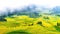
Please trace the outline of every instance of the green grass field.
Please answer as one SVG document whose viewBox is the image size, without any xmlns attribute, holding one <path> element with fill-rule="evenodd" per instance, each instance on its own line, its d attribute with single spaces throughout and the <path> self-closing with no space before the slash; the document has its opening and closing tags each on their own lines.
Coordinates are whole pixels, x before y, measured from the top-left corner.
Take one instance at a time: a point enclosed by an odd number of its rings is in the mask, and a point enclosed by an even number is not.
<svg viewBox="0 0 60 34">
<path fill-rule="evenodd" d="M 8 21 L 0 21 L 0 34 L 60 34 L 60 17 L 59 16 L 47 15 L 49 16 L 43 15 L 40 17 L 36 18 L 32 18 L 28 16 L 24 15 L 20 16 L 14 15 L 12 17 L 8 17 L 4 18 Z"/>
</svg>

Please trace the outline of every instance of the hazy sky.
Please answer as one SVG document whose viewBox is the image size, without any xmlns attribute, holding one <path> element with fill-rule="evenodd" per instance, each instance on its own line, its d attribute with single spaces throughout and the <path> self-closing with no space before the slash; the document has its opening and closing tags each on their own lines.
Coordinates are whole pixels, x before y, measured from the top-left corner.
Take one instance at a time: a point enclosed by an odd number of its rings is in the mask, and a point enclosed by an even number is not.
<svg viewBox="0 0 60 34">
<path fill-rule="evenodd" d="M 23 6 L 32 4 L 41 5 L 48 7 L 60 6 L 60 0 L 0 0 L 0 10 L 5 9 L 7 7 L 11 8 L 15 8 Z"/>
</svg>

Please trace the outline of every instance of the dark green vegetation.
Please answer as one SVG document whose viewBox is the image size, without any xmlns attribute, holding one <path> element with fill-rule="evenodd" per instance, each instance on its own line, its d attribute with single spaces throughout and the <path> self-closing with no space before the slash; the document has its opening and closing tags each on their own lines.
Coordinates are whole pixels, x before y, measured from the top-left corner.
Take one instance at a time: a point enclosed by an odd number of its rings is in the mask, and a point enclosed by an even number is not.
<svg viewBox="0 0 60 34">
<path fill-rule="evenodd" d="M 9 34 L 32 34 L 32 33 L 24 31 L 25 30 L 21 30 L 19 31 L 18 29 L 17 31 L 13 31 L 6 33 Z"/>
<path fill-rule="evenodd" d="M 57 23 L 57 26 L 60 26 L 60 23 Z"/>
<path fill-rule="evenodd" d="M 41 21 L 37 23 L 37 24 L 42 26 L 42 22 Z"/>
<path fill-rule="evenodd" d="M 54 26 L 57 31 L 60 32 L 60 27 L 58 26 Z"/>
<path fill-rule="evenodd" d="M 0 16 L 0 21 L 7 21 L 5 18 L 1 17 Z"/>
<path fill-rule="evenodd" d="M 46 19 L 50 19 L 49 18 L 48 16 L 46 16 L 42 18 Z"/>
<path fill-rule="evenodd" d="M 60 23 L 57 23 L 57 26 L 54 26 L 57 31 L 60 32 Z"/>
<path fill-rule="evenodd" d="M 35 24 L 30 24 L 27 26 L 33 26 Z"/>
</svg>

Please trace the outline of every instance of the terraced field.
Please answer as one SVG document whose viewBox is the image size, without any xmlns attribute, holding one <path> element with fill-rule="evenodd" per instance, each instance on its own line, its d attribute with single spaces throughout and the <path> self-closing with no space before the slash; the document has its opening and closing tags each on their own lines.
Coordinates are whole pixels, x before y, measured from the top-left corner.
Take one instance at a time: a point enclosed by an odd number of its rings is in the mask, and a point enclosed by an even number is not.
<svg viewBox="0 0 60 34">
<path fill-rule="evenodd" d="M 7 20 L 5 21 L 0 21 L 0 34 L 60 34 L 60 17 L 59 16 L 47 15 L 49 16 L 43 15 L 40 17 L 36 18 L 32 18 L 28 16 L 24 15 L 20 16 L 14 15 L 12 17 L 8 17 L 4 18 Z"/>
</svg>

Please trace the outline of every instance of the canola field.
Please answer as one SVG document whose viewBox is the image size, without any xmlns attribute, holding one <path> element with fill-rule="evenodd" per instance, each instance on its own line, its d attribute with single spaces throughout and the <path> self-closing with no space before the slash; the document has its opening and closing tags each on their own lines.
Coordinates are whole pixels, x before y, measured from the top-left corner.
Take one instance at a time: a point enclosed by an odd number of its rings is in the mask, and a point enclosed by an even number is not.
<svg viewBox="0 0 60 34">
<path fill-rule="evenodd" d="M 60 34 L 60 16 L 54 15 L 43 15 L 37 18 L 32 18 L 26 15 L 16 16 L 18 15 L 14 15 L 11 17 L 5 17 L 6 21 L 0 21 L 0 34 Z"/>
</svg>

